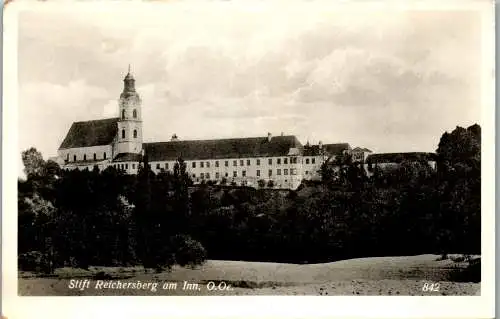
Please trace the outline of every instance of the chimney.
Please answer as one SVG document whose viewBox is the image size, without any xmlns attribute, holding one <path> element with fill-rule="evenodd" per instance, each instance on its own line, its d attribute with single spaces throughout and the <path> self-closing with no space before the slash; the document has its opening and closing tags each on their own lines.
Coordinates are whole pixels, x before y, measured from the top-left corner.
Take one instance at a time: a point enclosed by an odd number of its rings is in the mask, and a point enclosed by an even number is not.
<svg viewBox="0 0 500 319">
<path fill-rule="evenodd" d="M 272 135 L 269 131 L 267 137 L 268 142 L 270 142 L 272 137 Z"/>
<path fill-rule="evenodd" d="M 171 141 L 178 141 L 178 136 L 174 133 L 171 138 Z"/>
</svg>

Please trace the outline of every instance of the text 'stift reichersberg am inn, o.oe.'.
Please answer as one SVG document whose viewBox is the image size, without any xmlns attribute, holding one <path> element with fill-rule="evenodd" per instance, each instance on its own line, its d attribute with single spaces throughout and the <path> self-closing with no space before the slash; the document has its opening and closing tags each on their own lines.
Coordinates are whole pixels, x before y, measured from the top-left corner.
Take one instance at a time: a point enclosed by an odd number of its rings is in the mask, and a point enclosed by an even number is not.
<svg viewBox="0 0 500 319">
<path fill-rule="evenodd" d="M 191 283 L 187 281 L 179 282 L 157 281 L 139 281 L 141 280 L 133 281 L 111 280 L 91 280 L 87 279 L 81 280 L 73 280 L 75 279 L 69 281 L 68 288 L 71 289 L 80 290 L 93 289 L 100 290 L 104 289 L 121 290 L 129 289 L 134 290 L 141 290 L 155 292 L 159 290 L 180 290 L 201 291 L 203 286 L 209 291 L 233 290 L 230 284 L 227 284 L 223 282 L 217 283 L 211 281 L 202 285 L 198 283 Z"/>
</svg>

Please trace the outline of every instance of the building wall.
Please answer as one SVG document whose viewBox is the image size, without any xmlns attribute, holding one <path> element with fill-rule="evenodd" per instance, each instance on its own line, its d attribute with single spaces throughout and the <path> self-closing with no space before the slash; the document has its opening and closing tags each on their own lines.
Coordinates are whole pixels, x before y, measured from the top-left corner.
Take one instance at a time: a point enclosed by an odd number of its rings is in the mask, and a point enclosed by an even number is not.
<svg viewBox="0 0 500 319">
<path fill-rule="evenodd" d="M 309 180 L 317 180 L 321 179 L 321 175 L 320 172 L 321 166 L 327 158 L 321 155 L 317 155 L 315 156 L 303 156 L 302 159 L 302 167 L 304 179 Z"/>
<path fill-rule="evenodd" d="M 94 160 L 94 154 L 96 154 L 96 159 L 99 160 L 112 159 L 113 154 L 112 153 L 112 145 L 102 145 L 100 146 L 96 146 L 80 148 L 60 149 L 58 151 L 58 155 L 65 164 L 65 165 L 76 166 L 71 162 L 74 162 L 74 155 L 77 161 L 83 161 L 85 156 L 86 160 Z M 104 153 L 106 153 L 106 158 L 104 158 Z"/>
<path fill-rule="evenodd" d="M 234 182 L 238 185 L 258 186 L 258 181 L 262 179 L 267 182 L 273 180 L 276 188 L 297 188 L 300 184 L 302 180 L 301 156 L 283 156 L 281 157 L 232 158 L 213 160 L 186 160 L 186 170 L 195 183 L 204 180 L 215 180 L 220 181 L 225 178 L 228 184 Z M 151 161 L 151 168 L 155 173 L 159 173 L 162 169 L 172 171 L 176 161 Z"/>
</svg>

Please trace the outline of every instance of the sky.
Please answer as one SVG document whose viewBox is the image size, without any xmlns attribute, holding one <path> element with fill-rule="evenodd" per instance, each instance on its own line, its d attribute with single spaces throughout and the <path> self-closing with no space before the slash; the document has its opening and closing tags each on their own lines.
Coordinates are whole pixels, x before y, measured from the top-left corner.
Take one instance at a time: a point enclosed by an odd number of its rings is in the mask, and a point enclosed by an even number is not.
<svg viewBox="0 0 500 319">
<path fill-rule="evenodd" d="M 182 139 L 202 139 L 275 135 L 296 135 L 302 143 L 327 143 L 346 142 L 353 146 L 366 147 L 376 152 L 435 151 L 441 135 L 457 126 L 468 126 L 480 122 L 481 84 L 481 16 L 475 11 L 418 11 L 326 9 L 312 2 L 307 6 L 277 8 L 265 5 L 255 8 L 228 3 L 202 7 L 174 5 L 153 6 L 141 11 L 119 10 L 43 10 L 22 12 L 19 16 L 18 42 L 19 110 L 19 152 L 34 145 L 46 158 L 54 155 L 73 122 L 118 116 L 118 99 L 129 63 L 136 80 L 136 87 L 142 99 L 144 142 L 167 141 L 175 133 Z"/>
</svg>

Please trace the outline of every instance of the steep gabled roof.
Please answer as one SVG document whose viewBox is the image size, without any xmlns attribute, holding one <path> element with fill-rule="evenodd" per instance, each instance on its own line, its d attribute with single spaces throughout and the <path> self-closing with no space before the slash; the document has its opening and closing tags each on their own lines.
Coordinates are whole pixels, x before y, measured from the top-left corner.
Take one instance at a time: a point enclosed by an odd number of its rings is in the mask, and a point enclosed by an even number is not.
<svg viewBox="0 0 500 319">
<path fill-rule="evenodd" d="M 108 119 L 96 120 L 80 122 L 74 122 L 62 143 L 59 149 L 63 149 L 94 146 L 111 144 L 116 135 L 118 118 L 110 118 Z"/>
<path fill-rule="evenodd" d="M 113 160 L 113 162 L 138 162 L 142 160 L 142 156 L 141 154 L 129 153 L 119 153 Z"/>
<path fill-rule="evenodd" d="M 269 142 L 267 137 L 235 138 L 231 139 L 174 141 L 153 143 L 145 143 L 144 146 L 149 161 L 157 161 L 176 160 L 179 156 L 186 160 L 236 158 L 250 157 L 287 156 L 291 148 L 302 149 L 302 145 L 295 136 L 274 136 Z"/>
<path fill-rule="evenodd" d="M 371 153 L 372 151 L 366 148 L 359 147 L 355 147 L 355 148 L 351 150 L 354 152 L 369 152 Z"/>
<path fill-rule="evenodd" d="M 320 155 L 322 150 L 326 153 L 324 154 L 330 156 L 339 155 L 343 153 L 343 152 L 351 149 L 350 145 L 347 143 L 337 143 L 333 144 L 323 144 L 321 150 L 319 146 L 320 145 L 316 145 L 304 146 L 304 150 L 303 155 L 306 156 L 316 156 Z"/>
<path fill-rule="evenodd" d="M 400 163 L 403 161 L 417 161 L 422 160 L 431 161 L 435 161 L 437 157 L 435 153 L 417 152 L 408 152 L 404 153 L 384 153 L 372 154 L 366 157 L 366 163 Z"/>
<path fill-rule="evenodd" d="M 327 144 L 323 145 L 323 146 L 328 154 L 331 155 L 339 155 L 343 153 L 344 151 L 348 151 L 352 149 L 348 143 L 336 143 L 334 144 Z"/>
</svg>

